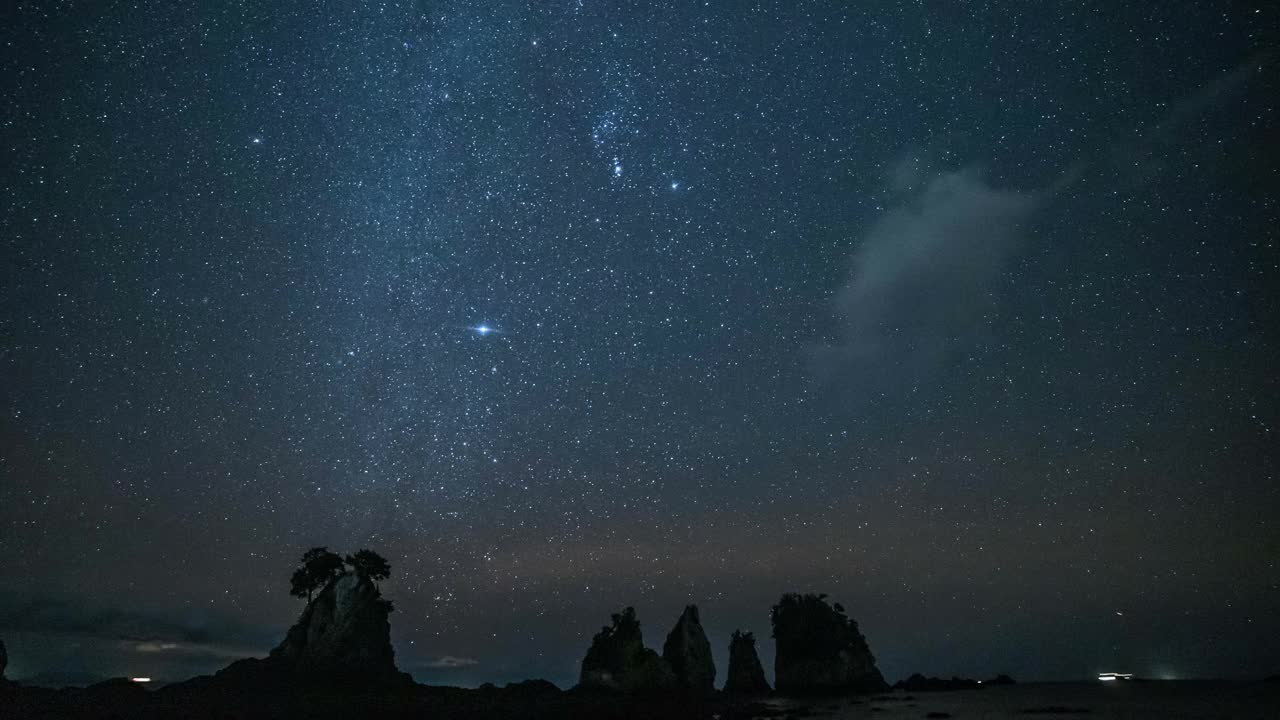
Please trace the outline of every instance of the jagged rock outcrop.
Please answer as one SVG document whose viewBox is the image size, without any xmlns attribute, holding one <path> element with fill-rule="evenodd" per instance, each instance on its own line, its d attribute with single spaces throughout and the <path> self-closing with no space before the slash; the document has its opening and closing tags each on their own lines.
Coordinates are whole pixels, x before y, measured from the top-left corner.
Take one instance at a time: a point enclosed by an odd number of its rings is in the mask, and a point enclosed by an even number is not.
<svg viewBox="0 0 1280 720">
<path fill-rule="evenodd" d="M 664 643 L 662 657 L 670 665 L 679 687 L 690 692 L 708 694 L 713 692 L 716 671 L 710 644 L 701 625 L 697 605 L 690 605 L 686 607 Z"/>
<path fill-rule="evenodd" d="M 847 617 L 839 604 L 832 606 L 826 602 L 825 595 L 788 593 L 772 609 L 773 635 L 776 641 L 775 678 L 777 692 L 788 694 L 859 692 L 878 692 L 888 688 L 856 623 Z"/>
<path fill-rule="evenodd" d="M 640 626 L 633 607 L 628 607 L 621 613 L 612 615 L 612 625 L 604 627 L 594 636 L 591 646 L 581 664 L 579 687 L 586 689 L 604 689 L 628 692 L 651 692 L 676 688 L 675 677 L 668 663 L 654 651 L 644 647 Z"/>
<path fill-rule="evenodd" d="M 398 677 L 390 635 L 389 615 L 392 610 L 392 604 L 383 598 L 375 584 L 352 573 L 346 573 L 334 580 L 309 603 L 295 625 L 291 627 L 282 643 L 270 652 L 269 660 L 304 676 L 316 678 L 369 679 Z"/>
<path fill-rule="evenodd" d="M 735 630 L 731 638 L 729 650 L 729 662 L 724 691 L 728 693 L 751 695 L 767 694 L 772 691 L 767 681 L 755 647 L 754 633 Z"/>
<path fill-rule="evenodd" d="M 4 641 L 0 641 L 0 680 L 4 680 L 4 675 L 7 664 L 7 651 L 3 642 Z"/>
<path fill-rule="evenodd" d="M 264 659 L 247 659 L 236 661 L 216 674 L 214 681 L 238 686 L 269 687 L 314 684 L 337 685 L 412 685 L 411 677 L 397 670 L 391 645 L 389 616 L 393 605 L 382 597 L 375 583 L 351 573 L 346 573 L 334 579 L 309 602 L 282 642 Z"/>
</svg>

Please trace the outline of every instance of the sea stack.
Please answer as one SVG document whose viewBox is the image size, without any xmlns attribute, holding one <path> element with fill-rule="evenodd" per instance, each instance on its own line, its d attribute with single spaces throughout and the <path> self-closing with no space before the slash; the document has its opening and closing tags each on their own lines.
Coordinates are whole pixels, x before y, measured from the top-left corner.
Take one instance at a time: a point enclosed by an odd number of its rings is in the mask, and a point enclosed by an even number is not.
<svg viewBox="0 0 1280 720">
<path fill-rule="evenodd" d="M 889 688 L 875 664 L 875 660 L 856 622 L 847 617 L 839 604 L 829 605 L 823 595 L 790 593 L 783 596 L 772 609 L 773 635 L 776 641 L 775 676 L 777 692 L 784 694 L 816 694 L 878 692 Z"/>
<path fill-rule="evenodd" d="M 326 586 L 306 607 L 281 644 L 271 651 L 268 661 L 280 665 L 307 678 L 370 679 L 400 677 L 394 662 L 394 651 L 391 645 L 389 615 L 392 610 L 392 604 L 382 597 L 375 583 L 351 573 L 344 573 Z"/>
<path fill-rule="evenodd" d="M 771 689 L 767 681 L 757 653 L 753 633 L 735 630 L 731 638 L 729 650 L 729 665 L 724 689 L 726 693 L 746 695 L 759 695 L 771 693 Z"/>
<path fill-rule="evenodd" d="M 389 614 L 392 610 L 391 602 L 383 598 L 374 582 L 353 573 L 345 573 L 331 580 L 308 604 L 280 644 L 264 659 L 251 658 L 237 661 L 217 673 L 215 677 L 219 682 L 246 687 L 273 687 L 303 685 L 348 686 L 395 685 L 412 685 L 412 678 L 396 669 L 390 638 Z"/>
<path fill-rule="evenodd" d="M 689 605 L 684 610 L 677 622 L 666 638 L 662 655 L 673 671 L 678 686 L 689 692 L 707 694 L 714 692 L 715 668 L 710 644 L 700 623 L 699 612 L 696 605 Z"/>
<path fill-rule="evenodd" d="M 621 613 L 613 614 L 611 626 L 603 627 L 593 638 L 592 643 L 581 665 L 579 687 L 590 689 L 603 689 L 639 693 L 674 689 L 676 685 L 675 677 L 668 663 L 653 650 L 644 647 L 640 626 L 634 608 L 628 606 Z"/>
</svg>

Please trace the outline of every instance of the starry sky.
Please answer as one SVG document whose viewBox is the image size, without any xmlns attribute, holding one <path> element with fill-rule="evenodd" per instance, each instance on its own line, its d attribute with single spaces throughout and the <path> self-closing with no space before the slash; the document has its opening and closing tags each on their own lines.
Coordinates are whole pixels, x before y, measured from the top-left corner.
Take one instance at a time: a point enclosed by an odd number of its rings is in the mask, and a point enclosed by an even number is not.
<svg viewBox="0 0 1280 720">
<path fill-rule="evenodd" d="M 1267 149 L 1280 143 L 1274 3 L 918 2 L 158 2 L 9 2 L 0 11 L 0 568 L 0 636 L 9 646 L 11 678 L 137 674 L 180 679 L 270 649 L 301 610 L 286 581 L 305 547 L 375 548 L 390 559 L 396 661 L 420 681 L 466 685 L 539 676 L 570 685 L 593 631 L 630 603 L 657 648 L 685 602 L 698 603 L 723 676 L 731 630 L 754 630 L 771 676 L 768 606 L 785 590 L 827 591 L 856 617 L 890 681 L 912 672 L 1068 680 L 1111 669 L 1158 677 L 1263 675 L 1280 669 L 1279 620 L 1280 174 Z"/>
</svg>

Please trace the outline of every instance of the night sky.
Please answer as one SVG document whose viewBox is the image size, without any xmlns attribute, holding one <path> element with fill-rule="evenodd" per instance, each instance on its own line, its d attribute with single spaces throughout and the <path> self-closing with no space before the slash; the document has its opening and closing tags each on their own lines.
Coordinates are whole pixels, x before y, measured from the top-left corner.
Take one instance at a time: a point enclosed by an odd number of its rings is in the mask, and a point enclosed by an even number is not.
<svg viewBox="0 0 1280 720">
<path fill-rule="evenodd" d="M 194 675 L 273 647 L 303 606 L 288 594 L 288 575 L 306 547 L 375 548 L 391 561 L 392 634 L 399 666 L 424 682 L 471 685 L 541 676 L 569 686 L 593 632 L 629 603 L 657 648 L 685 603 L 698 603 L 723 676 L 732 629 L 754 630 L 771 677 L 768 607 L 783 591 L 826 591 L 856 618 L 890 681 L 912 672 L 1069 680 L 1108 670 L 1158 677 L 1259 676 L 1279 668 L 1280 578 L 1280 170 L 1273 154 L 1280 145 L 1280 11 L 1274 3 L 961 2 L 474 2 L 8 2 L 0 16 L 0 635 L 9 647 L 9 676 Z"/>
</svg>

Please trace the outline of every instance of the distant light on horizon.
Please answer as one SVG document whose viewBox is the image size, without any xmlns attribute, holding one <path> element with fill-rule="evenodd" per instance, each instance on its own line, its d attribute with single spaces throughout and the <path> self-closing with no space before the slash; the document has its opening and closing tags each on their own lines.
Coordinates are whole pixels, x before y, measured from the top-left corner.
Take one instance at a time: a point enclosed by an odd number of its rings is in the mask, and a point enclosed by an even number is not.
<svg viewBox="0 0 1280 720">
<path fill-rule="evenodd" d="M 147 683 L 151 682 L 152 678 L 148 677 L 131 677 L 130 680 L 136 683 Z"/>
<path fill-rule="evenodd" d="M 1099 681 L 1112 682 L 1119 680 L 1129 680 L 1133 678 L 1133 673 L 1123 673 L 1107 672 L 1105 673 L 1099 673 L 1098 678 Z"/>
</svg>

